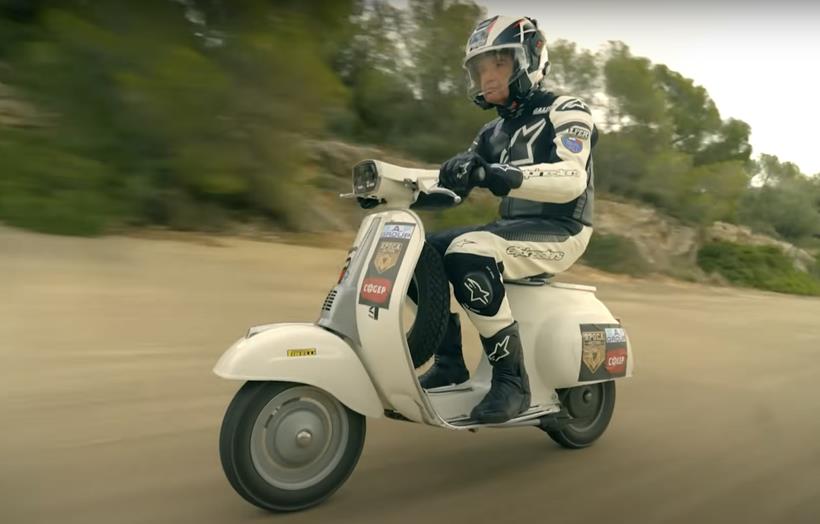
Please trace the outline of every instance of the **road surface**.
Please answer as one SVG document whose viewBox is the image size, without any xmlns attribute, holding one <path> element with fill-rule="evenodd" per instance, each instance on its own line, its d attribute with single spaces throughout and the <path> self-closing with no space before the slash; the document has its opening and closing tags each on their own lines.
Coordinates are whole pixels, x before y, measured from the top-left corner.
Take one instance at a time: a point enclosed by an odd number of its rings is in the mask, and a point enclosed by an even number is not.
<svg viewBox="0 0 820 524">
<path fill-rule="evenodd" d="M 485 430 L 476 433 L 452 432 L 381 419 L 369 421 L 366 445 L 357 469 L 347 483 L 321 507 L 297 514 L 271 515 L 248 504 L 230 488 L 219 466 L 217 438 L 222 415 L 237 386 L 210 374 L 217 357 L 250 325 L 274 321 L 313 321 L 343 259 L 343 250 L 236 239 L 198 237 L 71 239 L 0 229 L 0 514 L 1 523 L 281 523 L 588 522 L 686 523 L 703 522 L 818 523 L 820 514 L 820 300 L 752 291 L 609 277 L 580 267 L 563 279 L 598 285 L 599 295 L 628 328 L 636 351 L 636 377 L 619 383 L 616 412 L 608 432 L 594 447 L 579 451 L 562 450 L 537 429 Z M 469 364 L 477 362 L 479 346 L 476 332 L 465 332 Z"/>
</svg>

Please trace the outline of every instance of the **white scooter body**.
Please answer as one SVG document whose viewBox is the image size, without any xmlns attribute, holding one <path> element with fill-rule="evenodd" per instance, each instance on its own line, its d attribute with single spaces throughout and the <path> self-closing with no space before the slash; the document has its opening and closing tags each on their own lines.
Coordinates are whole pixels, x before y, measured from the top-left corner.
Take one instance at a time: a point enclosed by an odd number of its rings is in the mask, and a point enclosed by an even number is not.
<svg viewBox="0 0 820 524">
<path fill-rule="evenodd" d="M 422 221 L 409 207 L 423 194 L 460 200 L 452 191 L 437 187 L 437 171 L 402 168 L 374 160 L 359 163 L 376 172 L 360 183 L 354 178 L 355 195 L 366 195 L 384 201 L 386 209 L 366 216 L 349 253 L 340 282 L 330 291 L 323 305 L 320 318 L 314 323 L 262 325 L 250 329 L 246 335 L 229 348 L 213 368 L 216 375 L 228 379 L 252 381 L 278 381 L 308 384 L 328 392 L 350 409 L 370 417 L 388 416 L 450 429 L 473 429 L 483 425 L 469 419 L 468 414 L 490 388 L 491 367 L 485 355 L 467 384 L 427 392 L 420 387 L 409 352 L 403 313 L 405 299 L 425 238 Z M 531 409 L 511 421 L 491 426 L 537 425 L 544 418 L 562 411 L 558 390 L 631 376 L 634 364 L 629 336 L 605 306 L 596 297 L 594 287 L 529 280 L 505 283 L 514 318 L 518 320 L 532 397 Z"/>
</svg>

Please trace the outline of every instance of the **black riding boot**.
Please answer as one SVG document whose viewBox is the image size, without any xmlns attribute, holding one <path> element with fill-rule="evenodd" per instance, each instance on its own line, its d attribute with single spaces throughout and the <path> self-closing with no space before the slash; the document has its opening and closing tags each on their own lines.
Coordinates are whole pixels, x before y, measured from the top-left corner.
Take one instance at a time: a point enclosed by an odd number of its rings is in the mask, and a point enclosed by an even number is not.
<svg viewBox="0 0 820 524">
<path fill-rule="evenodd" d="M 420 376 L 419 381 L 423 389 L 431 389 L 466 382 L 470 376 L 463 359 L 460 321 L 457 313 L 450 313 L 446 333 L 442 342 L 435 352 L 434 359 L 434 365 L 426 372 Z"/>
<path fill-rule="evenodd" d="M 471 413 L 471 418 L 482 423 L 502 423 L 529 409 L 531 400 L 528 378 L 524 365 L 523 354 L 519 333 L 518 323 L 515 322 L 488 339 L 481 337 L 483 347 L 493 368 L 491 389 L 479 404 L 475 406 Z"/>
</svg>

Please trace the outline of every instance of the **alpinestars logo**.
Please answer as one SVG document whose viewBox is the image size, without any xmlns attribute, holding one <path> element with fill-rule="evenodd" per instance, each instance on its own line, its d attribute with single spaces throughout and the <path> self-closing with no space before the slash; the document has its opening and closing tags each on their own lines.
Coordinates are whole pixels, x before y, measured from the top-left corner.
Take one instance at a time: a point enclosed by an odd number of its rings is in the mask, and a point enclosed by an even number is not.
<svg viewBox="0 0 820 524">
<path fill-rule="evenodd" d="M 510 165 L 504 164 L 491 164 L 491 168 L 494 169 L 504 172 L 505 174 L 510 171 L 519 172 L 521 170 Z"/>
<path fill-rule="evenodd" d="M 566 253 L 559 251 L 554 251 L 549 249 L 543 250 L 539 250 L 523 246 L 517 246 L 513 245 L 506 248 L 506 253 L 514 257 L 522 257 L 543 260 L 559 261 L 563 259 Z"/>
<path fill-rule="evenodd" d="M 460 248 L 466 246 L 464 245 L 477 244 L 477 242 L 469 239 L 462 239 L 457 241 L 452 244 L 452 247 L 456 248 Z"/>
<path fill-rule="evenodd" d="M 534 143 L 546 126 L 546 119 L 541 119 L 531 126 L 522 126 L 517 130 L 510 141 L 509 147 L 502 152 L 499 164 L 503 164 L 522 165 L 534 163 L 533 146 Z M 527 157 L 509 161 L 509 151 L 513 149 L 520 137 L 529 138 L 526 147 Z"/>
<path fill-rule="evenodd" d="M 578 99 L 572 98 L 560 104 L 556 109 L 556 111 L 568 111 L 577 110 L 592 114 L 589 108 L 585 103 Z"/>
<path fill-rule="evenodd" d="M 508 348 L 507 348 L 510 336 L 508 334 L 504 339 L 496 344 L 493 351 L 488 355 L 488 359 L 492 362 L 497 362 L 510 354 Z"/>
<path fill-rule="evenodd" d="M 489 304 L 488 298 L 490 294 L 490 292 L 482 289 L 478 283 L 474 280 L 468 277 L 465 281 L 465 286 L 470 293 L 470 301 L 480 303 L 485 306 Z"/>
</svg>

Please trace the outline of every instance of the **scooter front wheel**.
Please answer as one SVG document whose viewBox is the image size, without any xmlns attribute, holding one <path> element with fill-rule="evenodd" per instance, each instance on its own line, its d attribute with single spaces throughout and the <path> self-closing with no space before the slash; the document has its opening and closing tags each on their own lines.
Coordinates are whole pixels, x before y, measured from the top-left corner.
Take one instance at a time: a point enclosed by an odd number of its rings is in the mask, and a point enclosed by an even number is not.
<svg viewBox="0 0 820 524">
<path fill-rule="evenodd" d="M 239 390 L 226 411 L 220 434 L 220 456 L 224 472 L 233 488 L 250 503 L 265 509 L 275 511 L 293 511 L 307 508 L 325 500 L 347 480 L 358 461 L 364 444 L 366 429 L 365 417 L 352 411 L 327 392 L 313 386 L 280 382 L 247 382 Z"/>
</svg>

